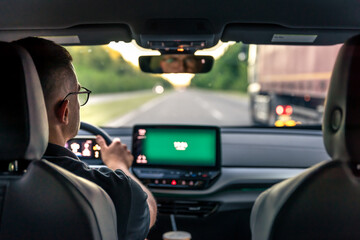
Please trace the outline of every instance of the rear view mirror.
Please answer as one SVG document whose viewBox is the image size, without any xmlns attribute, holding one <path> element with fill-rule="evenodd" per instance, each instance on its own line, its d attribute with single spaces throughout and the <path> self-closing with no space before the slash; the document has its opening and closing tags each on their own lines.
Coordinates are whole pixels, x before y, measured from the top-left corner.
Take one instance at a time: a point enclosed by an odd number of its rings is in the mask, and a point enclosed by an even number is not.
<svg viewBox="0 0 360 240">
<path fill-rule="evenodd" d="M 210 71 L 213 65 L 214 59 L 212 56 L 196 56 L 192 54 L 166 54 L 159 56 L 141 56 L 139 59 L 139 65 L 142 71 L 150 73 L 205 73 Z"/>
</svg>

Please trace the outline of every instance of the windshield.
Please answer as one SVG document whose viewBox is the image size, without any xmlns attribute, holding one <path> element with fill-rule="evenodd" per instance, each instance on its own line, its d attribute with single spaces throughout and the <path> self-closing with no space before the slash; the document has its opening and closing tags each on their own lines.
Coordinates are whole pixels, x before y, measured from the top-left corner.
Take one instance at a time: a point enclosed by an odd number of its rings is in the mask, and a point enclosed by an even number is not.
<svg viewBox="0 0 360 240">
<path fill-rule="evenodd" d="M 73 57 L 73 61 L 80 84 L 93 91 L 87 104 L 81 108 L 81 119 L 92 124 L 108 127 L 131 127 L 135 124 L 193 124 L 225 126 L 269 126 L 284 127 L 320 125 L 322 120 L 323 106 L 334 62 L 340 46 L 286 46 L 264 45 L 247 45 L 240 43 L 230 43 L 222 44 L 207 51 L 199 51 L 197 55 L 212 55 L 216 59 L 213 68 L 209 73 L 193 74 L 153 74 L 141 72 L 138 66 L 137 59 L 140 54 L 149 54 L 142 51 L 132 43 L 114 43 L 104 46 L 86 46 L 66 47 Z"/>
</svg>

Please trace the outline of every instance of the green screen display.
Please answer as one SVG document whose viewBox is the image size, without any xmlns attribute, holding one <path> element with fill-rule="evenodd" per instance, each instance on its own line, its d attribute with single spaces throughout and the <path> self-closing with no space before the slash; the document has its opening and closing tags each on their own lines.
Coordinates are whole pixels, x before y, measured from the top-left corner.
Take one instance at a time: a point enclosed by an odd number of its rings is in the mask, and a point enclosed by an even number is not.
<svg viewBox="0 0 360 240">
<path fill-rule="evenodd" d="M 216 131 L 213 129 L 172 129 L 148 128 L 147 127 L 145 137 L 142 141 L 142 154 L 146 157 L 148 165 L 158 165 L 201 166 L 215 166 L 216 162 Z"/>
</svg>

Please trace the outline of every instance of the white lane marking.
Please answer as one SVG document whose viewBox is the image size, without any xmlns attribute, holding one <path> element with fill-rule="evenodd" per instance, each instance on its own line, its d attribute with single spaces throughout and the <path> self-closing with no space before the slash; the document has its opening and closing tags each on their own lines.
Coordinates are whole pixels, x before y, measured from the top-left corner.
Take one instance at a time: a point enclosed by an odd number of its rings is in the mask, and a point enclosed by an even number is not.
<svg viewBox="0 0 360 240">
<path fill-rule="evenodd" d="M 210 108 L 210 105 L 206 102 L 204 101 L 200 103 L 203 108 L 208 109 Z"/>
<path fill-rule="evenodd" d="M 124 115 L 124 116 L 118 119 L 112 121 L 105 124 L 105 126 L 113 127 L 117 127 L 122 126 L 127 122 L 128 122 L 132 119 L 137 115 L 139 111 L 136 110 Z"/>
<path fill-rule="evenodd" d="M 219 120 L 222 120 L 223 118 L 223 114 L 219 111 L 215 109 L 212 109 L 211 111 L 211 115 L 215 118 Z"/>
<path fill-rule="evenodd" d="M 199 97 L 197 97 L 196 100 L 200 105 L 202 108 L 203 106 L 203 108 L 208 110 L 210 107 L 210 106 L 208 102 L 204 100 Z"/>
<path fill-rule="evenodd" d="M 212 108 L 208 102 L 204 100 L 199 97 L 197 97 L 196 100 L 201 106 L 202 107 L 208 111 L 210 111 L 211 116 L 217 119 L 218 120 L 222 120 L 224 116 L 223 115 L 221 112 L 214 108 Z"/>
<path fill-rule="evenodd" d="M 158 97 L 160 98 L 155 98 L 155 99 L 146 103 L 140 107 L 140 111 L 143 112 L 150 110 L 150 109 L 155 107 L 157 105 L 162 102 L 164 97 Z"/>
<path fill-rule="evenodd" d="M 149 110 L 164 101 L 170 96 L 168 95 L 164 96 L 162 96 L 150 101 L 146 103 L 139 108 L 132 111 L 126 114 L 121 117 L 114 120 L 107 122 L 109 123 L 103 124 L 106 126 L 113 127 L 117 127 L 126 125 L 126 123 L 128 123 L 137 116 L 140 112 L 144 112 Z"/>
</svg>

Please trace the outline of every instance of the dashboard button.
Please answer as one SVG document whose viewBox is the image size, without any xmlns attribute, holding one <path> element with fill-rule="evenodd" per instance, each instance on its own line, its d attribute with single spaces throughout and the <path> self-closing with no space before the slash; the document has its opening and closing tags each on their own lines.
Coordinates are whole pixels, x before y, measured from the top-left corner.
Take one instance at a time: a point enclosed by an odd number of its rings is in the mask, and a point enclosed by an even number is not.
<svg viewBox="0 0 360 240">
<path fill-rule="evenodd" d="M 212 179 L 213 179 L 218 175 L 219 175 L 220 172 L 218 171 L 211 171 L 210 170 L 209 175 L 211 178 Z"/>
<path fill-rule="evenodd" d="M 195 184 L 196 187 L 201 187 L 202 186 L 204 182 L 202 181 L 197 181 Z"/>
</svg>

